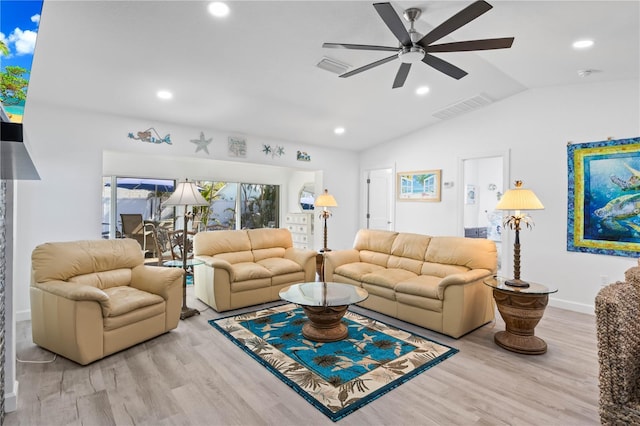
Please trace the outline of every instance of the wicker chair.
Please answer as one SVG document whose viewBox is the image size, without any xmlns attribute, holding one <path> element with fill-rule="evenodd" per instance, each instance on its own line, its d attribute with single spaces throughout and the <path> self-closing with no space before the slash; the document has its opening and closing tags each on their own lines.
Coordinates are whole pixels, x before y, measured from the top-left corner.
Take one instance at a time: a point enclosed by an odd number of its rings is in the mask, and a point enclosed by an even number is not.
<svg viewBox="0 0 640 426">
<path fill-rule="evenodd" d="M 604 425 L 621 425 L 640 424 L 640 267 L 633 267 L 626 271 L 625 282 L 616 282 L 600 290 L 595 300 L 598 348 L 600 397 L 599 404 L 600 421 Z"/>
</svg>

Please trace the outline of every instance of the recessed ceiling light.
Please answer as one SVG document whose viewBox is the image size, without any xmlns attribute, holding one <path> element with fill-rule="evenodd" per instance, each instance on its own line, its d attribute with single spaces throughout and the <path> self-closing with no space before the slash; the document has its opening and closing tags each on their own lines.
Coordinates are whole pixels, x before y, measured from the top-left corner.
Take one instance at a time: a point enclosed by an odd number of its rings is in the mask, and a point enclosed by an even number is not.
<svg viewBox="0 0 640 426">
<path fill-rule="evenodd" d="M 345 132 L 345 128 L 343 127 L 337 127 L 334 129 L 334 133 L 338 135 L 344 134 Z"/>
<path fill-rule="evenodd" d="M 171 99 L 173 96 L 174 95 L 170 92 L 166 90 L 161 90 L 157 92 L 157 97 L 161 99 L 166 99 L 164 100 Z"/>
<path fill-rule="evenodd" d="M 590 47 L 594 44 L 593 40 L 590 40 L 586 39 L 584 40 L 579 40 L 573 43 L 573 45 L 572 45 L 574 49 L 585 49 Z"/>
<path fill-rule="evenodd" d="M 208 7 L 208 9 L 209 13 L 216 17 L 224 17 L 228 15 L 230 10 L 226 3 L 220 2 L 211 2 Z"/>
<path fill-rule="evenodd" d="M 430 90 L 431 89 L 427 86 L 421 86 L 416 89 L 416 94 L 421 96 L 427 94 Z"/>
</svg>

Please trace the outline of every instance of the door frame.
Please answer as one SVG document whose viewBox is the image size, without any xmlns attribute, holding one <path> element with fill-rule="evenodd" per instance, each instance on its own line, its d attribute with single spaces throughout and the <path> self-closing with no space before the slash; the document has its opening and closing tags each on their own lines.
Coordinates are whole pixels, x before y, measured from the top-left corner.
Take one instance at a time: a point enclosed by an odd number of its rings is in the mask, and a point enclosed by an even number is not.
<svg viewBox="0 0 640 426">
<path fill-rule="evenodd" d="M 464 181 L 464 161 L 469 160 L 478 160 L 486 158 L 498 157 L 502 157 L 503 161 L 502 179 L 503 191 L 507 190 L 511 181 L 510 172 L 510 149 L 502 151 L 490 151 L 479 153 L 472 153 L 458 157 L 458 177 L 459 187 L 457 193 L 457 203 L 458 207 L 457 220 L 457 228 L 460 236 L 464 236 L 464 200 L 465 194 Z M 502 250 L 501 257 L 501 268 L 502 272 L 512 270 L 511 253 L 513 252 L 509 249 L 511 242 L 511 232 L 502 232 L 501 239 Z"/>
<path fill-rule="evenodd" d="M 390 194 L 388 194 L 390 201 L 390 212 L 389 210 L 391 224 L 390 225 L 390 230 L 395 230 L 396 203 L 395 202 L 395 184 L 396 166 L 395 163 L 392 165 L 384 165 L 363 169 L 361 175 L 361 204 L 360 213 L 361 220 L 359 221 L 361 229 L 368 229 L 368 220 L 367 220 L 369 196 L 369 187 L 367 181 L 372 171 L 379 170 L 391 170 L 391 185 Z"/>
</svg>

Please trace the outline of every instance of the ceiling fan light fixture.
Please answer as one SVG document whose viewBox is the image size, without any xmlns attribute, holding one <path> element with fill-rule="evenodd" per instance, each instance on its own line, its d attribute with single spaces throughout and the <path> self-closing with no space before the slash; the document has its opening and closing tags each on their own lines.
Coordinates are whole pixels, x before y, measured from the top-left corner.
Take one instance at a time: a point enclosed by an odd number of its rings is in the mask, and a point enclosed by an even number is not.
<svg viewBox="0 0 640 426">
<path fill-rule="evenodd" d="M 421 62 L 425 55 L 425 52 L 423 48 L 416 46 L 412 46 L 410 47 L 406 47 L 398 52 L 398 57 L 403 63 L 407 63 L 411 64 Z"/>
</svg>

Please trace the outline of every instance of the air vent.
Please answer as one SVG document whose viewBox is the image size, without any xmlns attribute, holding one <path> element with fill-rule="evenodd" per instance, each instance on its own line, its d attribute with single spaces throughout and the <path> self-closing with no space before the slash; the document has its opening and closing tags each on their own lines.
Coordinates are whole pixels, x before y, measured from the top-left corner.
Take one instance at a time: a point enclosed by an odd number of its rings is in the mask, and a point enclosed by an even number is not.
<svg viewBox="0 0 640 426">
<path fill-rule="evenodd" d="M 320 68 L 336 74 L 343 74 L 348 70 L 350 66 L 346 64 L 340 62 L 334 59 L 326 57 L 323 57 L 317 65 Z"/>
<path fill-rule="evenodd" d="M 485 106 L 493 102 L 491 98 L 484 94 L 480 94 L 458 102 L 434 113 L 433 116 L 443 120 L 451 118 Z"/>
</svg>

